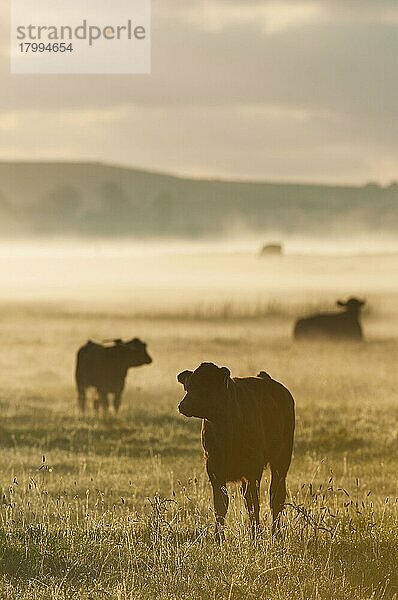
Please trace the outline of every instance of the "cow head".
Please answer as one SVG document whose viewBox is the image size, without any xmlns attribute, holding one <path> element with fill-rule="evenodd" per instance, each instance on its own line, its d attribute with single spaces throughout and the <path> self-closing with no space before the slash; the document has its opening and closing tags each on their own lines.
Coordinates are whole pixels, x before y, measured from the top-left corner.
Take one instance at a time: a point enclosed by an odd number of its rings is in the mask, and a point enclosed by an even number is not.
<svg viewBox="0 0 398 600">
<path fill-rule="evenodd" d="M 152 359 L 148 353 L 146 349 L 146 344 L 138 338 L 135 338 L 131 340 L 123 343 L 123 346 L 127 352 L 127 359 L 129 367 L 135 367 L 143 365 L 152 363 Z"/>
<path fill-rule="evenodd" d="M 359 313 L 362 308 L 366 303 L 366 301 L 364 300 L 360 300 L 354 297 L 352 297 L 346 302 L 340 301 L 342 300 L 337 301 L 337 306 L 345 308 L 347 312 L 355 313 Z"/>
<path fill-rule="evenodd" d="M 223 403 L 227 390 L 228 382 L 230 378 L 230 370 L 226 367 L 219 367 L 212 363 L 202 363 L 194 372 L 190 371 L 183 371 L 177 376 L 177 380 L 184 386 L 186 393 L 178 408 L 180 413 L 188 417 L 194 417 L 203 418 L 211 421 L 216 419 L 223 411 Z"/>
</svg>

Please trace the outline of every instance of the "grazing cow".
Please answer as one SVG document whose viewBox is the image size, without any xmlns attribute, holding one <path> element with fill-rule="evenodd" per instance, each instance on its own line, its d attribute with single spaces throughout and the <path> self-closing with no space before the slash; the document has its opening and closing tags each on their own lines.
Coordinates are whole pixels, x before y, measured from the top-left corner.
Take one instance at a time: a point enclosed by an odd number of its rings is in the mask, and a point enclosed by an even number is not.
<svg viewBox="0 0 398 600">
<path fill-rule="evenodd" d="M 340 339 L 363 340 L 363 335 L 362 328 L 359 319 L 362 307 L 365 305 L 365 301 L 355 298 L 351 298 L 346 302 L 338 301 L 336 305 L 345 309 L 345 310 L 335 313 L 322 313 L 297 320 L 294 330 L 294 337 L 297 339 L 327 337 L 325 338 Z"/>
<path fill-rule="evenodd" d="M 270 243 L 272 244 L 267 244 L 263 246 L 260 252 L 260 256 L 281 256 L 283 253 L 283 247 L 281 243 Z"/>
<path fill-rule="evenodd" d="M 224 540 L 224 524 L 229 502 L 226 486 L 227 482 L 240 482 L 242 492 L 249 515 L 253 537 L 259 527 L 259 488 L 264 468 L 269 465 L 271 469 L 270 502 L 272 514 L 272 533 L 279 532 L 279 518 L 286 498 L 286 477 L 291 460 L 295 422 L 293 397 L 287 389 L 263 371 L 257 377 L 231 378 L 229 369 L 210 363 L 203 363 L 194 371 L 183 371 L 177 378 L 187 392 L 178 407 L 181 414 L 202 419 L 202 439 L 207 471 L 213 490 L 217 537 L 218 541 Z"/>
<path fill-rule="evenodd" d="M 80 410 L 84 412 L 86 405 L 86 393 L 88 387 L 96 388 L 97 396 L 94 401 L 94 407 L 97 411 L 100 405 L 106 411 L 109 406 L 108 394 L 113 394 L 113 405 L 116 412 L 118 411 L 128 369 L 146 364 L 150 364 L 152 360 L 146 350 L 146 344 L 137 338 L 124 342 L 120 339 L 114 340 L 112 345 L 102 345 L 89 341 L 78 350 L 75 375 L 78 394 L 78 403 Z"/>
</svg>

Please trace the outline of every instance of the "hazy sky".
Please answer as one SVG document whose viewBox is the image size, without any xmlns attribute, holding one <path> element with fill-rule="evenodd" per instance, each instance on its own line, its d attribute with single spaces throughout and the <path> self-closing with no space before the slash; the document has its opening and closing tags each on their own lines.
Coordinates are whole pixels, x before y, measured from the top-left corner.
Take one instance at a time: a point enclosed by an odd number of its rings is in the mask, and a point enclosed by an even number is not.
<svg viewBox="0 0 398 600">
<path fill-rule="evenodd" d="M 0 159 L 84 159 L 104 161 L 198 176 L 219 176 L 285 180 L 309 180 L 339 182 L 389 181 L 398 177 L 398 2 L 385 0 L 262 1 L 248 0 L 153 0 L 152 49 L 152 75 L 146 76 L 9 76 L 7 51 L 8 17 L 6 0 L 0 2 Z"/>
</svg>

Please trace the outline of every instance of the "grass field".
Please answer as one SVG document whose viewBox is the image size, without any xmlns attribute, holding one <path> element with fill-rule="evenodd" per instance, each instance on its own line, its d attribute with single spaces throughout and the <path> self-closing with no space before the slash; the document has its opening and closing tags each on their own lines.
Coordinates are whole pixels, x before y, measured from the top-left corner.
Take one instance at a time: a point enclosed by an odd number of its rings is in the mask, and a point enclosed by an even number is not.
<svg viewBox="0 0 398 600">
<path fill-rule="evenodd" d="M 326 599 L 330 600 L 398 598 L 397 551 L 398 510 L 397 401 L 398 323 L 396 296 L 374 291 L 369 284 L 371 307 L 364 320 L 367 338 L 365 344 L 294 344 L 290 337 L 294 312 L 305 309 L 304 300 L 244 304 L 199 302 L 196 296 L 177 311 L 159 305 L 156 311 L 129 311 L 113 304 L 96 310 L 84 305 L 4 300 L 0 307 L 0 329 L 4 343 L 0 358 L 0 451 L 2 498 L 0 529 L 0 598 L 164 600 L 201 599 L 249 600 Z M 176 409 L 183 391 L 175 379 L 176 372 L 196 366 L 205 359 L 228 366 L 234 375 L 250 375 L 263 368 L 287 385 L 296 399 L 297 427 L 294 457 L 288 478 L 289 492 L 281 539 L 271 540 L 266 471 L 263 480 L 261 517 L 266 526 L 262 537 L 253 543 L 249 536 L 247 518 L 237 489 L 234 485 L 224 546 L 215 545 L 210 486 L 205 475 L 199 438 L 200 422 L 179 416 Z M 131 371 L 119 416 L 99 417 L 77 414 L 73 378 L 74 354 L 80 343 L 91 337 L 97 338 L 141 336 L 147 342 L 154 364 Z M 321 294 L 313 297 L 313 306 L 324 302 Z"/>
</svg>

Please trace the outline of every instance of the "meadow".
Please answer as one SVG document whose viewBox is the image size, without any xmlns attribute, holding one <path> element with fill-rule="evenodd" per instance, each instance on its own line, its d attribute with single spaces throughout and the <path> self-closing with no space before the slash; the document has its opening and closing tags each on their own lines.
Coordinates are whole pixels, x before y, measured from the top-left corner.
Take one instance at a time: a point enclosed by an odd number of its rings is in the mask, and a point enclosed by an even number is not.
<svg viewBox="0 0 398 600">
<path fill-rule="evenodd" d="M 36 256 L 36 278 L 25 259 L 15 256 L 13 270 L 3 252 L 0 262 L 9 269 L 0 286 L 0 329 L 4 343 L 0 355 L 0 450 L 2 501 L 0 512 L 0 597 L 12 599 L 147 600 L 218 599 L 227 600 L 398 599 L 397 550 L 398 513 L 397 396 L 398 322 L 397 257 L 302 259 L 285 257 L 264 263 L 253 257 L 223 255 L 147 256 L 140 262 L 130 255 L 123 263 L 107 258 L 95 284 L 83 256 L 72 257 L 62 279 L 63 259 L 51 252 L 45 258 Z M 235 376 L 251 375 L 263 369 L 288 386 L 296 400 L 297 423 L 294 456 L 288 478 L 288 497 L 283 519 L 283 536 L 271 539 L 268 494 L 269 473 L 264 473 L 261 497 L 262 536 L 253 543 L 249 534 L 248 521 L 237 486 L 230 486 L 231 501 L 224 546 L 215 544 L 211 492 L 204 469 L 198 420 L 183 418 L 176 410 L 184 391 L 176 381 L 178 371 L 195 368 L 204 359 L 229 367 Z M 78 415 L 73 379 L 74 358 L 77 347 L 88 338 L 135 337 L 144 339 L 155 362 L 149 366 L 131 370 L 119 415 Z M 363 344 L 294 343 L 290 336 L 295 315 L 330 305 L 339 293 L 365 295 L 370 306 L 364 316 L 366 340 Z M 132 284 L 125 280 L 130 271 Z"/>
</svg>

